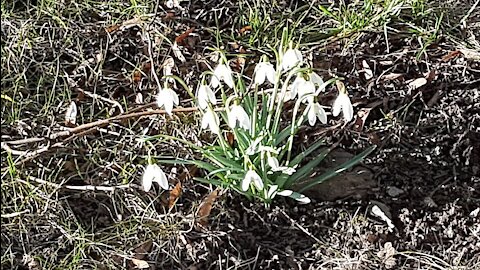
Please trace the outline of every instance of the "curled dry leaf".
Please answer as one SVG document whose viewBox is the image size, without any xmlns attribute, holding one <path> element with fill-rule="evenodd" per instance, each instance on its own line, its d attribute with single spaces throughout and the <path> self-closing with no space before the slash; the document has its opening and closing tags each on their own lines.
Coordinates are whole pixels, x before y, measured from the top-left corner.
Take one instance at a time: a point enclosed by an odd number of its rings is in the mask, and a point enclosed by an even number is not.
<svg viewBox="0 0 480 270">
<path fill-rule="evenodd" d="M 173 207 L 178 199 L 181 195 L 182 191 L 182 185 L 180 181 L 178 181 L 174 188 L 170 191 L 169 196 L 168 205 L 169 209 L 173 208 Z"/>
<path fill-rule="evenodd" d="M 180 60 L 182 63 L 186 61 L 186 60 L 177 43 L 178 42 L 174 42 L 174 44 L 172 46 L 172 50 L 176 58 Z"/>
<path fill-rule="evenodd" d="M 150 268 L 150 265 L 146 261 L 138 259 L 132 258 L 131 261 L 137 269 L 146 269 Z"/>
<path fill-rule="evenodd" d="M 392 73 L 384 75 L 380 78 L 387 81 L 398 79 L 403 77 L 404 75 L 405 74 L 397 73 Z"/>
<path fill-rule="evenodd" d="M 388 229 L 391 233 L 395 227 L 390 217 L 387 216 L 386 212 L 385 212 L 377 205 L 373 205 L 371 209 L 372 214 L 378 217 L 387 223 Z"/>
<path fill-rule="evenodd" d="M 391 269 L 395 267 L 396 265 L 396 260 L 394 257 L 394 256 L 396 253 L 396 251 L 391 242 L 387 242 L 384 244 L 384 248 L 377 253 L 377 256 L 381 259 L 382 259 L 386 269 Z"/>
<path fill-rule="evenodd" d="M 67 109 L 66 113 L 65 114 L 65 125 L 71 127 L 76 125 L 76 119 L 78 111 L 77 108 L 76 103 L 73 101 L 72 101 Z"/>
<path fill-rule="evenodd" d="M 427 84 L 427 79 L 425 78 L 417 78 L 419 79 L 414 79 L 414 80 L 409 82 L 408 85 L 408 86 L 410 90 L 414 90 L 419 88 Z"/>
<path fill-rule="evenodd" d="M 138 245 L 134 250 L 134 255 L 135 259 L 142 260 L 146 257 L 147 254 L 151 251 L 153 244 L 152 240 L 148 240 Z"/>
<path fill-rule="evenodd" d="M 366 60 L 363 60 L 362 62 L 363 72 L 364 70 L 364 75 L 366 80 L 371 80 L 369 79 L 373 78 L 373 73 L 371 69 Z"/>
<path fill-rule="evenodd" d="M 179 45 L 185 45 L 185 44 L 184 40 L 194 31 L 195 27 L 193 27 L 189 29 L 180 35 L 175 38 L 175 42 Z"/>
<path fill-rule="evenodd" d="M 461 54 L 461 51 L 457 50 L 453 51 L 452 51 L 447 54 L 440 59 L 444 62 L 448 62 L 457 57 Z"/>
<path fill-rule="evenodd" d="M 204 227 L 208 225 L 208 218 L 211 212 L 213 206 L 215 202 L 219 195 L 219 190 L 218 188 L 213 191 L 202 201 L 197 212 L 197 224 L 202 226 Z"/>
</svg>

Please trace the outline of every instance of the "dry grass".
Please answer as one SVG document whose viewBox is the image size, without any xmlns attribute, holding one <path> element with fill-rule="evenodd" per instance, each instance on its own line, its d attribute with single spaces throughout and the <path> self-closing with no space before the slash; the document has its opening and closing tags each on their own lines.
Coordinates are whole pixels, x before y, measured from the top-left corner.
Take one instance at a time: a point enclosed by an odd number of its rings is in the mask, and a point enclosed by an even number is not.
<svg viewBox="0 0 480 270">
<path fill-rule="evenodd" d="M 279 31 L 286 25 L 292 26 L 292 35 L 317 47 L 348 36 L 350 47 L 367 31 L 384 31 L 385 24 L 398 15 L 397 10 L 412 9 L 412 16 L 420 20 L 435 15 L 438 9 L 430 9 L 424 2 L 396 1 L 391 10 L 365 10 L 365 16 L 373 16 L 364 22 L 350 7 L 332 7 L 332 16 L 308 5 L 292 4 L 288 7 L 257 5 L 242 0 L 238 6 L 227 2 L 216 2 L 210 11 L 202 14 L 196 3 L 189 6 L 190 10 L 177 11 L 177 20 L 164 19 L 169 13 L 162 1 L 56 1 L 50 0 L 15 2 L 1 1 L 2 12 L 1 77 L 2 97 L 1 113 L 2 145 L 1 160 L 2 224 L 1 267 L 16 269 L 108 269 L 133 268 L 132 258 L 154 262 L 158 269 L 174 267 L 187 269 L 186 261 L 193 262 L 208 255 L 209 243 L 223 238 L 226 233 L 221 231 L 193 232 L 194 214 L 203 194 L 212 188 L 185 182 L 184 197 L 172 211 L 165 208 L 165 193 L 143 192 L 138 183 L 148 156 L 159 158 L 191 158 L 194 154 L 176 141 L 139 141 L 144 135 L 167 134 L 195 142 L 205 142 L 194 113 L 181 113 L 170 116 L 159 114 L 122 121 L 116 121 L 62 137 L 52 139 L 51 135 L 65 130 L 64 115 L 72 100 L 78 105 L 78 125 L 108 118 L 141 107 L 135 101 L 140 93 L 146 105 L 154 101 L 157 83 L 144 66 L 151 61 L 160 75 L 162 63 L 172 54 L 171 45 L 173 39 L 195 24 L 205 26 L 192 51 L 183 50 L 189 60 L 184 64 L 177 63 L 175 73 L 185 78 L 190 87 L 195 84 L 197 75 L 207 62 L 205 47 L 237 42 L 254 51 L 262 51 L 278 43 Z M 368 265 L 382 264 L 376 255 L 349 247 L 338 247 L 343 253 L 327 248 L 334 258 L 325 259 L 331 269 L 356 269 L 355 265 L 366 257 L 375 259 L 362 261 Z M 423 25 L 396 21 L 407 26 L 427 44 L 438 39 L 460 14 L 452 13 Z M 238 258 L 218 258 L 217 267 L 234 268 L 254 268 L 259 258 L 238 252 Z M 456 269 L 453 264 L 421 253 L 401 253 L 410 259 L 417 259 L 434 269 Z M 460 25 L 447 35 L 457 42 L 460 33 L 470 37 L 469 29 L 463 29 Z M 186 167 L 168 167 L 172 185 Z M 213 220 L 229 219 L 232 213 L 221 203 L 219 213 Z M 254 25 L 251 36 L 239 34 L 238 29 L 249 24 Z M 218 27 L 226 20 L 226 25 L 219 30 L 207 23 L 214 21 L 209 17 L 217 16 Z M 185 92 L 181 107 L 191 107 Z M 467 39 L 465 46 L 476 47 L 478 42 Z M 120 29 L 110 32 L 104 29 L 119 24 Z M 192 244 L 187 237 L 206 239 Z M 474 13 L 461 13 L 466 22 Z M 140 73 L 143 78 L 139 84 L 134 77 Z M 361 215 L 351 219 L 361 222 Z M 133 24 L 124 24 L 134 18 Z"/>
</svg>

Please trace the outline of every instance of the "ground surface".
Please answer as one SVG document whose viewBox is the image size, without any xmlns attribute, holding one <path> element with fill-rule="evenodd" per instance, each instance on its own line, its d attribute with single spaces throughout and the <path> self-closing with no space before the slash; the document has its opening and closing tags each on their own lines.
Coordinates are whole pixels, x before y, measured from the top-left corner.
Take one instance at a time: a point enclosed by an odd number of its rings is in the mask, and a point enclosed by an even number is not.
<svg viewBox="0 0 480 270">
<path fill-rule="evenodd" d="M 391 1 L 400 8 L 387 8 L 387 2 L 375 2 L 376 9 L 368 10 L 360 3 L 343 6 L 322 3 L 282 2 L 269 5 L 246 2 L 180 1 L 182 9 L 152 2 L 92 2 L 48 1 L 11 4 L 2 0 L 2 217 L 1 262 L 4 269 L 132 269 L 143 266 L 152 269 L 480 269 L 480 251 L 480 63 L 478 35 L 480 28 L 478 1 L 450 2 L 446 5 L 427 1 Z M 328 125 L 305 128 L 298 137 L 306 146 L 323 133 L 331 143 L 341 141 L 340 147 L 322 167 L 327 167 L 374 144 L 378 147 L 360 166 L 310 191 L 311 204 L 300 205 L 290 200 L 278 200 L 269 208 L 226 191 L 213 199 L 213 208 L 204 227 L 199 226 L 195 217 L 200 205 L 213 196 L 213 187 L 193 182 L 185 172 L 192 168 L 166 166 L 172 187 L 181 180 L 183 193 L 168 211 L 168 192 L 142 192 L 139 182 L 147 156 L 192 158 L 192 154 L 185 146 L 173 141 L 138 142 L 142 136 L 165 133 L 195 142 L 212 140 L 200 130 L 197 116 L 192 112 L 177 113 L 172 117 L 156 114 L 101 123 L 63 135 L 65 128 L 152 109 L 157 86 L 151 71 L 155 68 L 159 75 L 168 56 L 175 57 L 174 73 L 193 86 L 198 74 L 212 66 L 209 47 L 223 46 L 232 61 L 251 68 L 268 45 L 275 45 L 278 32 L 284 26 L 293 27 L 292 35 L 302 38 L 304 52 L 310 56 L 319 73 L 326 78 L 343 76 L 357 113 L 353 123 L 332 129 L 341 119 L 331 118 Z M 65 114 L 72 100 L 79 109 L 75 124 L 66 122 Z M 332 87 L 321 98 L 323 105 L 330 105 L 337 92 Z M 183 64 L 170 48 L 176 39 L 186 60 Z M 178 90 L 183 108 L 191 107 L 187 94 Z M 393 227 L 376 215 L 377 207 L 393 221 Z M 320 3 L 333 13 L 329 17 L 319 9 Z"/>
</svg>

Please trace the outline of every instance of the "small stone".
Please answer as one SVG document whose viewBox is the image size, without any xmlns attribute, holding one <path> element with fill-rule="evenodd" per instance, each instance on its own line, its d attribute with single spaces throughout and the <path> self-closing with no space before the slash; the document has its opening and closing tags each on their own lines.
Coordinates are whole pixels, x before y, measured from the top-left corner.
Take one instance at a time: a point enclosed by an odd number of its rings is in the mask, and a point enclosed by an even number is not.
<svg viewBox="0 0 480 270">
<path fill-rule="evenodd" d="M 478 217 L 480 210 L 480 208 L 477 208 L 470 213 L 470 217 L 474 218 Z"/>
<path fill-rule="evenodd" d="M 432 198 L 428 196 L 429 197 L 425 197 L 423 201 L 426 206 L 431 207 L 436 207 L 438 206 Z"/>
<path fill-rule="evenodd" d="M 405 191 L 401 189 L 394 186 L 390 186 L 388 187 L 387 188 L 387 194 L 392 197 L 397 197 L 405 192 Z"/>
</svg>

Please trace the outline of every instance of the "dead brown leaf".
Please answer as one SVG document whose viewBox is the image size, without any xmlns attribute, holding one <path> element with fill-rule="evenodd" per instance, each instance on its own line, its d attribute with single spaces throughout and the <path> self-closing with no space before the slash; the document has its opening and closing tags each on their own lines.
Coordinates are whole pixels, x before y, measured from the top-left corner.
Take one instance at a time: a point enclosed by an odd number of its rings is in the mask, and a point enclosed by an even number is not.
<svg viewBox="0 0 480 270">
<path fill-rule="evenodd" d="M 169 209 L 173 208 L 173 207 L 178 199 L 181 195 L 182 191 L 182 185 L 181 181 L 178 181 L 174 188 L 170 191 L 169 195 L 169 199 L 168 204 Z"/>
<path fill-rule="evenodd" d="M 195 29 L 195 27 L 193 27 L 187 30 L 186 31 L 175 38 L 175 42 L 179 45 L 185 45 L 184 41 Z"/>
<path fill-rule="evenodd" d="M 252 30 L 252 26 L 248 25 L 243 27 L 242 27 L 239 31 L 241 35 L 245 35 L 244 34 L 251 31 Z"/>
<path fill-rule="evenodd" d="M 461 51 L 457 50 L 453 51 L 452 51 L 447 54 L 440 59 L 444 62 L 448 62 L 457 57 L 461 54 Z"/>
<path fill-rule="evenodd" d="M 146 253 L 147 254 L 150 252 L 153 245 L 153 244 L 152 240 L 148 240 L 142 243 L 134 249 L 134 255 L 135 259 L 142 260 L 146 257 Z"/>
<path fill-rule="evenodd" d="M 217 188 L 208 195 L 201 203 L 197 212 L 197 218 L 196 220 L 198 225 L 205 227 L 208 225 L 208 218 L 210 214 L 214 204 L 219 195 L 219 189 Z"/>
</svg>

